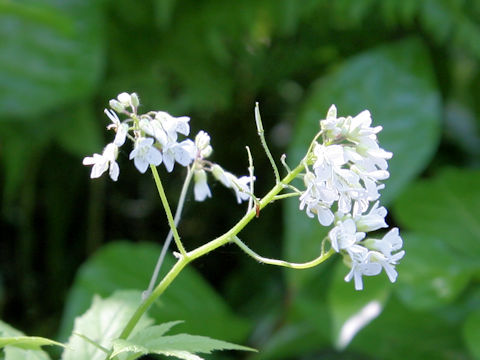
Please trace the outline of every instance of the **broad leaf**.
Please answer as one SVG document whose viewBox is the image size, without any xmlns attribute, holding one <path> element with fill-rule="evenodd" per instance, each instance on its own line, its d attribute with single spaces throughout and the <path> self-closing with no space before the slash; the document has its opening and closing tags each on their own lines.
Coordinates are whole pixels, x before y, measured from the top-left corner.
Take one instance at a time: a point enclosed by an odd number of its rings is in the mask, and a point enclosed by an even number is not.
<svg viewBox="0 0 480 360">
<path fill-rule="evenodd" d="M 2 49 L 0 56 L 0 116 L 29 116 L 90 94 L 99 78 L 102 63 L 101 59 L 103 43 L 101 9 L 98 1 L 67 1 L 49 0 L 31 1 L 7 3 L 2 5 L 8 10 L 0 13 L 0 37 L 2 41 Z"/>
<path fill-rule="evenodd" d="M 64 360 L 96 360 L 105 359 L 106 353 L 100 348 L 111 349 L 112 341 L 119 336 L 130 318 L 141 303 L 141 292 L 137 291 L 122 291 L 114 294 L 105 300 L 95 295 L 91 306 L 87 312 L 75 320 L 75 326 L 68 342 L 68 346 L 64 352 L 62 358 Z M 144 328 L 153 322 L 151 319 L 144 315 L 134 329 L 134 333 Z"/>
<path fill-rule="evenodd" d="M 332 103 L 337 105 L 339 116 L 355 115 L 366 109 L 370 110 L 373 120 L 373 125 L 383 125 L 383 131 L 378 135 L 381 147 L 393 152 L 394 156 L 389 163 L 390 176 L 382 196 L 383 203 L 393 200 L 408 183 L 414 177 L 428 164 L 437 146 L 441 121 L 439 95 L 434 82 L 429 56 L 423 44 L 417 40 L 407 40 L 371 50 L 347 60 L 327 76 L 323 77 L 313 89 L 303 108 L 298 120 L 293 142 L 288 152 L 290 164 L 295 164 L 304 154 L 313 136 L 319 130 L 319 120 L 325 118 L 327 110 Z M 287 258 L 292 261 L 305 261 L 318 253 L 321 240 L 326 231 L 313 219 L 306 219 L 306 215 L 298 210 L 298 198 L 288 202 L 285 214 L 286 231 L 285 252 Z M 297 273 L 290 273 L 289 279 L 291 286 L 298 286 L 313 272 Z"/>
<path fill-rule="evenodd" d="M 381 315 L 356 336 L 349 349 L 365 354 L 370 358 L 386 360 L 417 360 L 434 359 L 438 360 L 469 359 L 464 349 L 459 327 L 431 313 L 412 311 L 404 307 L 393 295 Z"/>
<path fill-rule="evenodd" d="M 436 236 L 411 233 L 402 234 L 406 255 L 397 267 L 399 275 L 395 289 L 400 298 L 410 307 L 414 309 L 426 309 L 437 308 L 453 301 L 465 288 L 478 264 L 462 256 L 444 241 Z"/>
<path fill-rule="evenodd" d="M 67 300 L 61 331 L 61 339 L 70 333 L 73 319 L 86 310 L 94 294 L 107 296 L 117 289 L 137 289 L 141 291 L 145 290 L 160 252 L 160 247 L 150 243 L 141 243 L 135 244 L 124 242 L 115 242 L 106 246 L 88 260 L 80 269 Z M 184 320 L 183 330 L 190 333 L 199 333 L 209 336 L 240 342 L 245 340 L 250 325 L 245 320 L 234 315 L 222 299 L 215 292 L 207 282 L 192 268 L 185 268 L 181 274 L 153 305 L 148 314 L 158 322 Z M 173 258 L 166 258 L 163 274 L 173 265 Z"/>
<path fill-rule="evenodd" d="M 119 354 L 127 352 L 141 355 L 148 354 L 160 354 L 176 356 L 186 360 L 186 358 L 195 359 L 190 355 L 198 353 L 210 353 L 215 350 L 232 350 L 255 351 L 254 349 L 202 336 L 197 336 L 186 334 L 180 334 L 169 336 L 163 336 L 166 331 L 176 323 L 168 323 L 143 329 L 127 340 L 116 339 L 113 343 L 113 351 L 111 358 Z"/>
<path fill-rule="evenodd" d="M 402 227 L 420 234 L 424 234 L 435 237 L 440 241 L 446 242 L 450 247 L 469 259 L 480 262 L 480 206 L 480 171 L 476 170 L 458 169 L 449 168 L 440 172 L 434 177 L 420 180 L 410 186 L 402 195 L 395 204 L 395 214 Z"/>
</svg>

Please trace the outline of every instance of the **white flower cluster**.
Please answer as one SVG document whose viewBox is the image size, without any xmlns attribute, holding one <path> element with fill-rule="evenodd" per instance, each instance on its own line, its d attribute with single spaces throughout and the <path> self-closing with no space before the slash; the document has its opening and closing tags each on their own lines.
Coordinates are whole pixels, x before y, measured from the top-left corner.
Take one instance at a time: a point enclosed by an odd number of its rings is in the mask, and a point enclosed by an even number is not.
<svg viewBox="0 0 480 360">
<path fill-rule="evenodd" d="M 345 261 L 351 269 L 345 278 L 346 282 L 354 279 L 356 290 L 363 289 L 362 275 L 370 276 L 379 274 L 383 268 L 392 282 L 396 281 L 397 273 L 394 267 L 404 255 L 405 251 L 399 251 L 403 245 L 397 228 L 393 228 L 381 239 L 369 239 L 365 233 L 387 227 L 385 220 L 387 212 L 384 207 L 379 207 L 379 190 L 385 186 L 379 182 L 389 177 L 387 160 L 393 155 L 379 147 L 376 134 L 381 131 L 382 127 L 371 127 L 372 120 L 369 111 L 364 111 L 354 117 L 337 117 L 336 107 L 332 105 L 325 120 L 320 121 L 321 134 L 323 143 L 314 142 L 313 147 L 313 155 L 311 159 L 311 171 L 307 166 L 304 178 L 306 189 L 300 197 L 300 210 L 305 209 L 309 217 L 316 217 L 323 226 L 335 225 L 328 235 L 333 250 L 344 255 Z"/>
<path fill-rule="evenodd" d="M 109 101 L 110 109 L 105 109 L 105 113 L 112 122 L 106 129 L 113 129 L 116 133 L 113 142 L 108 144 L 101 153 L 83 159 L 83 164 L 92 166 L 90 178 L 99 178 L 107 169 L 112 180 L 117 181 L 120 170 L 117 161 L 119 148 L 123 146 L 128 138 L 135 144 L 128 157 L 133 161 L 135 166 L 141 173 L 145 173 L 150 165 L 158 166 L 163 163 L 168 172 L 172 172 L 176 162 L 185 167 L 192 165 L 194 173 L 194 192 L 195 200 L 202 201 L 211 196 L 211 192 L 207 182 L 207 171 L 212 173 L 214 177 L 227 187 L 233 189 L 236 195 L 238 203 L 249 199 L 250 195 L 248 185 L 255 178 L 245 177 L 238 178 L 217 165 L 205 159 L 213 152 L 210 143 L 210 137 L 205 131 L 200 131 L 195 138 L 195 142 L 190 139 L 179 140 L 179 136 L 188 136 L 190 132 L 189 116 L 174 117 L 163 111 L 151 111 L 145 114 L 137 114 L 139 99 L 137 94 L 120 93 L 117 98 Z M 117 113 L 126 115 L 126 120 L 121 121 Z"/>
</svg>

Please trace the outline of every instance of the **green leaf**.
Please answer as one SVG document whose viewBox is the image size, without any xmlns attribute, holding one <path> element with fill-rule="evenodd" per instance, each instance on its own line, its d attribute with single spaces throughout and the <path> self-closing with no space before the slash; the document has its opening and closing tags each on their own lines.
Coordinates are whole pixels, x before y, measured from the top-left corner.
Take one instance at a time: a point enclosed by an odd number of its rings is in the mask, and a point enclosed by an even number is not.
<svg viewBox="0 0 480 360">
<path fill-rule="evenodd" d="M 365 354 L 369 358 L 387 360 L 418 360 L 433 359 L 438 360 L 469 359 L 462 342 L 460 329 L 455 325 L 450 323 L 431 313 L 415 311 L 405 308 L 393 295 L 381 315 L 355 337 L 349 349 Z"/>
<path fill-rule="evenodd" d="M 163 336 L 164 333 L 176 323 L 171 323 L 154 326 L 140 330 L 136 335 L 132 336 L 127 340 L 116 339 L 113 343 L 113 351 L 111 358 L 119 354 L 126 352 L 133 352 L 141 355 L 150 354 L 160 354 L 177 356 L 179 353 L 181 359 L 193 359 L 192 354 L 199 353 L 210 353 L 215 350 L 232 350 L 255 351 L 254 349 L 202 336 L 197 336 L 186 334 L 180 334 L 169 336 Z"/>
<path fill-rule="evenodd" d="M 64 345 L 48 339 L 37 337 L 27 337 L 21 332 L 2 321 L 0 321 L 0 333 L 2 337 L 0 339 L 0 348 L 3 347 L 5 355 L 5 360 L 49 360 L 50 358 L 45 352 L 40 349 L 40 346 L 47 345 L 57 345 L 62 346 Z"/>
<path fill-rule="evenodd" d="M 313 134 L 318 132 L 320 119 L 324 119 L 331 104 L 337 104 L 339 116 L 354 115 L 368 108 L 372 115 L 374 125 L 383 125 L 383 130 L 379 135 L 380 146 L 395 154 L 389 163 L 390 177 L 382 194 L 382 204 L 393 200 L 400 192 L 429 162 L 437 146 L 441 121 L 441 111 L 438 91 L 435 85 L 428 53 L 423 44 L 414 38 L 374 49 L 347 60 L 332 72 L 319 80 L 304 105 L 296 127 L 293 142 L 288 152 L 289 164 L 295 164 L 303 157 L 312 139 Z M 328 230 L 322 227 L 313 219 L 308 219 L 304 212 L 300 212 L 298 198 L 288 201 L 285 213 L 286 234 L 284 246 L 286 258 L 292 261 L 306 261 L 319 252 L 321 240 Z M 290 272 L 288 278 L 290 286 L 301 286 L 315 271 L 306 272 Z"/>
<path fill-rule="evenodd" d="M 467 318 L 464 324 L 463 329 L 463 337 L 466 344 L 471 353 L 476 359 L 480 359 L 480 310 L 471 313 Z"/>
<path fill-rule="evenodd" d="M 440 241 L 446 242 L 450 247 L 469 259 L 480 262 L 480 206 L 480 171 L 476 170 L 458 169 L 442 169 L 435 177 L 420 180 L 410 186 L 397 201 L 394 208 L 396 216 L 403 228 L 414 231 L 419 234 L 423 234 L 435 237 Z"/>
<path fill-rule="evenodd" d="M 53 0 L 30 1 L 14 6 L 7 6 L 9 10 L 0 14 L 0 37 L 2 41 L 2 50 L 0 54 L 0 103 L 1 115 L 29 116 L 90 94 L 99 78 L 102 63 L 101 59 L 103 44 L 101 9 L 99 3 L 93 0 L 87 1 L 77 0 L 64 2 Z"/>
<path fill-rule="evenodd" d="M 0 337 L 0 348 L 7 346 L 12 346 L 19 347 L 23 349 L 38 349 L 42 346 L 49 345 L 65 346 L 63 344 L 46 338 L 33 336 L 29 337 L 30 336 L 18 336 L 14 337 Z"/>
<path fill-rule="evenodd" d="M 110 349 L 112 345 L 112 341 L 118 337 L 130 318 L 141 303 L 141 292 L 131 290 L 117 292 L 107 299 L 102 299 L 96 295 L 93 299 L 93 303 L 87 312 L 75 320 L 75 325 L 67 347 L 62 356 L 62 360 L 89 360 L 104 359 L 106 355 L 105 350 Z M 134 334 L 152 323 L 151 319 L 144 315 L 140 320 L 134 330 Z M 90 341 L 85 341 L 86 337 Z"/>
<path fill-rule="evenodd" d="M 361 291 L 356 291 L 352 283 L 345 282 L 344 278 L 349 269 L 341 262 L 337 262 L 332 284 L 328 293 L 328 297 L 330 312 L 332 319 L 332 341 L 337 349 L 342 349 L 346 348 L 355 336 L 359 332 L 373 320 L 380 315 L 389 296 L 390 292 L 390 285 L 386 276 L 379 275 L 374 277 L 364 277 L 364 289 Z"/>
<path fill-rule="evenodd" d="M 134 244 L 125 242 L 118 242 L 109 244 L 101 249 L 84 264 L 79 271 L 69 295 L 64 313 L 63 321 L 61 329 L 61 338 L 70 334 L 73 318 L 86 310 L 94 293 L 105 297 L 117 289 L 137 289 L 143 291 L 147 286 L 161 248 L 155 244 L 147 243 Z M 166 321 L 185 320 L 184 331 L 191 333 L 201 333 L 212 337 L 223 338 L 229 341 L 240 342 L 244 341 L 249 331 L 249 325 L 247 321 L 235 315 L 205 280 L 192 268 L 186 268 L 161 297 L 154 303 L 149 311 L 149 315 L 160 323 Z M 163 273 L 173 265 L 173 258 L 167 258 L 164 267 Z"/>
<path fill-rule="evenodd" d="M 406 255 L 397 267 L 399 275 L 395 289 L 400 298 L 412 309 L 431 309 L 451 303 L 465 288 L 478 264 L 460 255 L 449 246 L 449 244 L 434 236 L 411 233 L 402 233 Z"/>
<path fill-rule="evenodd" d="M 110 121 L 101 113 L 94 113 L 90 103 L 82 103 L 77 105 L 74 109 L 64 112 L 55 118 L 56 128 L 56 139 L 63 148 L 74 156 L 79 156 L 83 157 L 91 154 L 95 152 L 101 153 L 104 143 L 102 132 Z M 113 133 L 108 136 L 114 137 Z"/>
</svg>

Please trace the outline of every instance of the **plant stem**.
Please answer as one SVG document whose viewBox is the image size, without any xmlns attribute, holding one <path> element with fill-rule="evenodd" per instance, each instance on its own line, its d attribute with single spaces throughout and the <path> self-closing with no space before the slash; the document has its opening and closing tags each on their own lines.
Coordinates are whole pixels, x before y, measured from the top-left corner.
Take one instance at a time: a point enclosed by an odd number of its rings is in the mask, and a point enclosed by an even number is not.
<svg viewBox="0 0 480 360">
<path fill-rule="evenodd" d="M 252 250 L 236 236 L 232 237 L 232 241 L 240 247 L 243 251 L 256 260 L 262 263 L 296 269 L 306 269 L 314 267 L 325 261 L 335 253 L 334 249 L 332 247 L 327 253 L 322 252 L 319 257 L 311 261 L 303 263 L 295 263 L 289 262 L 282 260 L 273 259 L 260 256 Z"/>
<path fill-rule="evenodd" d="M 168 221 L 171 230 L 173 234 L 174 239 L 178 249 L 183 257 L 186 256 L 186 252 L 180 239 L 170 207 L 167 199 L 165 194 L 163 186 L 156 168 L 154 165 L 149 165 L 152 172 L 158 192 L 162 202 Z"/>
<path fill-rule="evenodd" d="M 185 254 L 181 257 L 152 292 L 140 305 L 130 319 L 119 338 L 122 339 L 127 339 L 142 316 L 159 296 L 163 293 L 186 265 L 192 261 L 230 242 L 256 215 L 256 211 L 254 207 L 238 221 L 236 225 L 232 227 L 229 231 L 213 240 Z M 285 185 L 289 184 L 305 168 L 303 159 L 298 166 L 285 176 L 283 180 L 278 183 L 260 200 L 258 204 L 261 209 L 268 205 L 275 197 L 279 192 L 283 190 Z"/>
<path fill-rule="evenodd" d="M 272 168 L 274 172 L 275 179 L 277 184 L 280 182 L 280 177 L 278 169 L 269 149 L 264 136 L 264 132 L 263 125 L 261 119 L 258 102 L 256 102 L 255 107 L 255 117 L 258 135 L 259 135 L 261 143 L 268 158 L 271 164 Z"/>
<path fill-rule="evenodd" d="M 144 298 L 148 297 L 151 293 L 157 281 L 159 273 L 170 244 L 173 237 L 173 232 L 171 228 L 164 243 L 159 258 L 156 265 L 147 290 L 143 294 Z M 187 191 L 194 173 L 192 169 L 188 166 L 187 175 L 183 185 L 181 191 L 177 207 L 175 214 L 174 219 L 175 226 L 178 226 L 181 216 L 186 197 Z"/>
</svg>

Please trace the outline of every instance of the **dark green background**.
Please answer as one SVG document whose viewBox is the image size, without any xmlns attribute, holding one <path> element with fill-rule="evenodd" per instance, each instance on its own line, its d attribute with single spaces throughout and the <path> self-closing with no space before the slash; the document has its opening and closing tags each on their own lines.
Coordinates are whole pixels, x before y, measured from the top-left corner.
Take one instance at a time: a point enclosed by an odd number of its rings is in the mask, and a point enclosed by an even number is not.
<svg viewBox="0 0 480 360">
<path fill-rule="evenodd" d="M 169 230 L 150 175 L 139 176 L 124 148 L 119 154 L 120 178 L 116 184 L 105 177 L 92 181 L 81 159 L 101 150 L 113 135 L 104 130 L 109 121 L 102 112 L 109 100 L 124 91 L 139 93 L 143 110 L 162 110 L 191 117 L 192 134 L 203 128 L 212 135 L 213 160 L 238 175 L 247 174 L 246 144 L 254 154 L 257 196 L 265 193 L 275 181 L 255 133 L 254 102 L 259 102 L 267 138 L 276 159 L 286 152 L 290 166 L 300 158 L 332 102 L 337 105 L 339 115 L 354 115 L 369 108 L 375 124 L 385 127 L 379 137 L 382 147 L 394 153 L 383 198 L 390 211 L 388 221 L 401 229 L 406 251 L 396 284 L 391 285 L 385 275 L 365 280 L 365 291 L 360 294 L 342 280 L 348 269 L 335 259 L 303 273 L 262 266 L 228 245 L 195 262 L 151 312 L 157 321 L 186 320 L 179 330 L 238 342 L 261 349 L 259 354 L 225 354 L 220 356 L 256 359 L 480 359 L 480 157 L 479 116 L 480 0 L 185 0 L 115 1 L 76 0 L 0 1 L 0 187 L 1 191 L 0 290 L 0 318 L 30 335 L 66 338 L 75 317 L 87 309 L 95 292 L 105 297 L 117 289 L 146 288 L 161 241 Z M 297 199 L 268 207 L 242 233 L 242 239 L 263 255 L 298 261 L 308 260 L 316 253 L 325 230 L 298 210 Z M 188 199 L 180 231 L 189 250 L 228 230 L 245 211 L 220 184 L 212 184 L 213 199 L 200 204 Z M 382 306 L 382 314 L 362 330 L 345 350 L 338 346 L 338 334 L 345 321 L 373 300 Z M 176 204 L 184 173 L 179 166 L 171 175 L 160 169 L 172 206 Z"/>
</svg>

